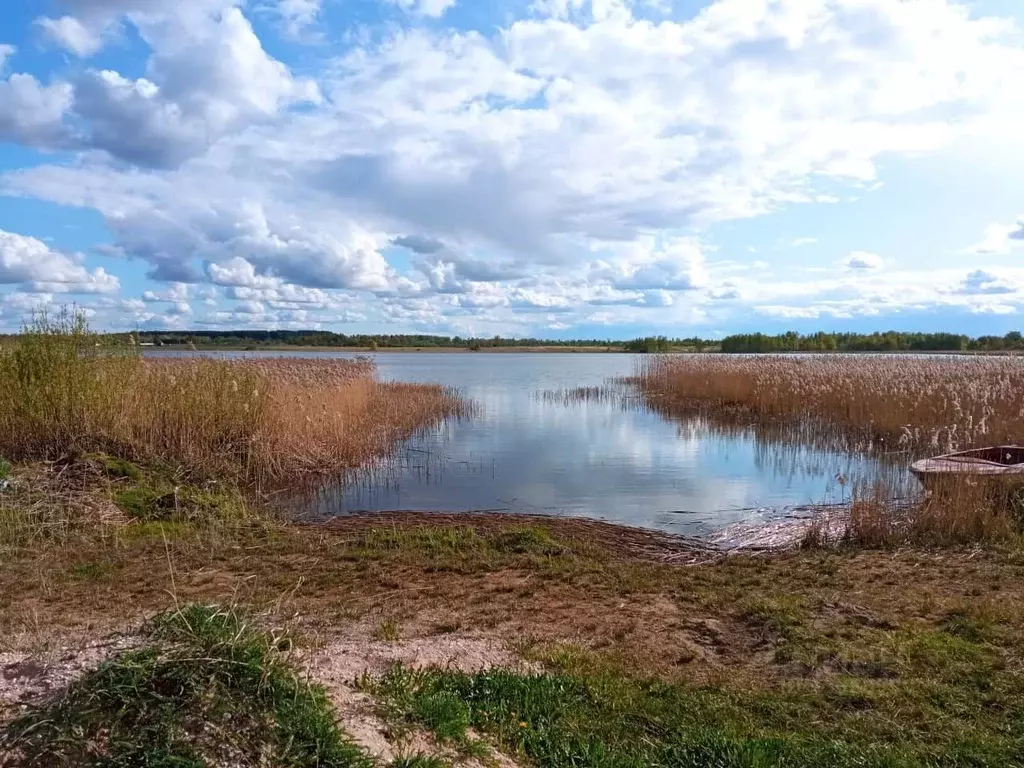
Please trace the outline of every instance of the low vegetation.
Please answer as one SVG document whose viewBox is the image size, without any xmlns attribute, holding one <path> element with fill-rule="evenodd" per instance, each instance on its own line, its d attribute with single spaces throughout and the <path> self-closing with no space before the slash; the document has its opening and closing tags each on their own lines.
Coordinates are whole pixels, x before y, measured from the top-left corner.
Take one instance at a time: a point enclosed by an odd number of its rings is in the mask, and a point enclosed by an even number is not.
<svg viewBox="0 0 1024 768">
<path fill-rule="evenodd" d="M 4 694 L 8 671 L 0 668 L 0 764 L 35 766 L 374 766 L 436 768 L 474 757 L 486 765 L 489 744 L 523 765 L 585 768 L 810 766 L 911 767 L 1019 766 L 1024 749 L 1024 569 L 1015 500 L 976 492 L 893 510 L 878 494 L 857 494 L 845 537 L 811 532 L 802 550 L 728 555 L 681 539 L 588 521 L 485 515 L 390 514 L 306 526 L 280 519 L 256 493 L 366 464 L 412 431 L 465 412 L 465 405 L 447 390 L 377 382 L 366 362 L 145 360 L 129 345 L 109 346 L 71 315 L 41 320 L 0 358 L 0 641 L 0 651 L 60 652 L 67 636 L 92 636 L 146 621 L 135 643 L 14 714 Z M 804 441 L 906 459 L 940 449 L 1001 441 L 1020 425 L 1022 377 L 1010 360 L 891 360 L 651 356 L 634 382 L 647 405 L 676 420 L 703 419 L 721 429 L 753 429 L 768 446 Z M 509 646 L 525 667 L 469 670 L 392 668 L 360 679 L 391 731 L 433 734 L 396 759 L 377 760 L 348 738 L 326 691 L 307 681 L 298 663 L 306 651 L 338 634 L 379 649 L 470 638 Z M 543 395 L 571 399 L 602 398 L 606 391 L 587 388 Z"/>
<path fill-rule="evenodd" d="M 89 765 L 197 768 L 226 765 L 272 765 L 287 768 L 371 768 L 373 762 L 339 730 L 333 708 L 323 690 L 306 682 L 284 658 L 290 639 L 253 628 L 236 612 L 207 606 L 191 605 L 155 618 L 146 629 L 142 646 L 116 655 L 44 704 L 9 724 L 0 737 L 0 755 L 23 766 L 54 768 Z"/>
<path fill-rule="evenodd" d="M 376 646 L 468 635 L 508 642 L 537 667 L 533 674 L 497 670 L 475 673 L 398 671 L 365 681 L 394 730 L 431 729 L 455 753 L 472 752 L 483 737 L 526 766 L 718 765 L 955 766 L 1009 765 L 1024 750 L 1023 563 L 1017 548 L 918 550 L 827 549 L 726 557 L 662 536 L 588 521 L 421 514 L 354 517 L 332 525 L 303 526 L 224 515 L 219 523 L 205 515 L 150 521 L 92 523 L 50 544 L 6 549 L 0 574 L 0 619 L 5 641 L 53 644 L 62 633 L 129 624 L 172 603 L 241 603 L 272 612 L 272 625 L 297 616 L 291 643 L 357 630 Z M 153 657 L 128 657 L 137 673 L 129 697 L 98 698 L 95 676 L 41 704 L 47 727 L 37 746 L 45 750 L 64 744 L 63 729 L 115 722 L 114 734 L 132 726 L 179 750 L 191 699 L 168 694 L 163 681 L 183 673 L 164 659 L 222 657 L 216 652 L 185 651 L 192 641 L 178 636 L 167 649 L 161 629 L 128 654 L 159 648 Z M 258 711 L 221 701 L 248 691 L 214 673 L 219 663 L 188 668 L 210 684 L 210 722 L 217 724 L 217 712 L 239 713 L 238 740 L 254 748 L 247 725 L 273 705 L 261 698 Z M 76 498 L 158 482 L 146 470 L 135 480 L 130 469 L 108 481 L 95 474 Z M 200 752 L 210 766 L 233 765 L 213 752 Z M 102 703 L 83 721 L 81 702 Z M 270 635 L 261 648 L 278 648 L 280 635 Z M 152 722 L 156 700 L 167 719 Z"/>
<path fill-rule="evenodd" d="M 981 766 L 1014 765 L 1021 752 L 1023 732 L 1008 716 L 969 721 L 946 730 L 936 721 L 921 723 L 886 721 L 878 708 L 890 708 L 869 685 L 861 684 L 853 674 L 845 684 L 816 693 L 803 686 L 771 693 L 634 678 L 611 673 L 584 675 L 555 672 L 524 674 L 500 670 L 471 674 L 434 669 L 420 672 L 397 668 L 367 686 L 383 699 L 382 712 L 397 724 L 424 726 L 444 742 L 467 743 L 470 732 L 489 735 L 510 753 L 524 755 L 531 763 L 548 768 L 646 768 L 650 766 L 745 768 L 780 766 L 799 768 Z M 965 651 L 958 639 L 936 642 L 943 654 Z M 889 673 L 879 663 L 877 675 Z M 1022 714 L 1013 706 L 1012 717 Z"/>
</svg>

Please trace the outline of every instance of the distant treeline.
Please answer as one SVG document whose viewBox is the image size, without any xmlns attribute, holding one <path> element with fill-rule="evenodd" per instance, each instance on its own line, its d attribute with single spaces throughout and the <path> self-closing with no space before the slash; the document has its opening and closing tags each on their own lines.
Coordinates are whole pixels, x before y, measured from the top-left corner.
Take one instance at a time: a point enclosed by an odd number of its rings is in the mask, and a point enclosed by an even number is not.
<svg viewBox="0 0 1024 768">
<path fill-rule="evenodd" d="M 916 333 L 889 331 L 880 333 L 865 334 L 845 333 L 819 333 L 804 335 L 791 332 L 778 335 L 744 334 L 725 337 L 720 341 L 720 351 L 728 353 L 817 352 L 968 351 L 999 351 L 1024 349 L 1024 341 L 1020 332 L 1011 332 L 1003 336 L 986 336 L 971 338 L 965 335 L 946 333 Z"/>
<path fill-rule="evenodd" d="M 720 342 L 716 340 L 706 340 L 695 337 L 678 339 L 671 339 L 664 336 L 639 338 L 629 341 L 619 343 L 626 352 L 657 353 L 677 351 L 701 352 L 708 351 L 714 351 L 719 349 Z"/>
<path fill-rule="evenodd" d="M 775 335 L 757 333 L 732 335 L 719 340 L 654 336 L 625 341 L 602 339 L 555 340 L 534 338 L 506 338 L 498 336 L 483 338 L 418 334 L 345 334 L 312 330 L 198 330 L 194 331 L 140 331 L 130 334 L 112 334 L 103 336 L 113 342 L 129 340 L 149 346 L 180 346 L 239 348 L 282 347 L 323 347 L 375 349 L 400 348 L 443 348 L 477 350 L 488 348 L 528 348 L 532 347 L 583 348 L 645 353 L 686 352 L 762 353 L 808 352 L 895 352 L 1024 351 L 1024 337 L 1016 331 L 1000 336 L 984 336 L 973 338 L 961 334 L 900 332 L 894 331 L 867 334 L 822 332 L 805 335 L 791 332 Z"/>
<path fill-rule="evenodd" d="M 598 340 L 553 340 L 492 337 L 482 338 L 412 334 L 357 334 L 353 335 L 311 330 L 245 330 L 205 331 L 177 332 L 138 332 L 138 341 L 143 344 L 166 345 L 240 347 L 277 346 L 318 347 L 387 348 L 431 347 L 478 349 L 492 347 L 601 347 L 622 348 L 622 341 Z"/>
</svg>

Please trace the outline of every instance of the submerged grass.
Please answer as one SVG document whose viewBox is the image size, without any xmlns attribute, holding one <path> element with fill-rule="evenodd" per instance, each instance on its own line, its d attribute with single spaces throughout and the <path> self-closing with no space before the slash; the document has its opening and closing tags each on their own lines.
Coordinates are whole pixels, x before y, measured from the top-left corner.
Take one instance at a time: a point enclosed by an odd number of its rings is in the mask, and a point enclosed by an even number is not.
<svg viewBox="0 0 1024 768">
<path fill-rule="evenodd" d="M 323 690 L 302 679 L 283 654 L 291 645 L 287 637 L 253 628 L 240 613 L 212 606 L 190 605 L 155 618 L 146 629 L 143 646 L 114 656 L 37 709 L 8 724 L 0 736 L 0 756 L 6 755 L 10 765 L 54 768 L 86 765 L 198 768 L 209 765 L 271 765 L 292 768 L 370 768 L 373 762 L 338 729 L 334 710 Z"/>
</svg>

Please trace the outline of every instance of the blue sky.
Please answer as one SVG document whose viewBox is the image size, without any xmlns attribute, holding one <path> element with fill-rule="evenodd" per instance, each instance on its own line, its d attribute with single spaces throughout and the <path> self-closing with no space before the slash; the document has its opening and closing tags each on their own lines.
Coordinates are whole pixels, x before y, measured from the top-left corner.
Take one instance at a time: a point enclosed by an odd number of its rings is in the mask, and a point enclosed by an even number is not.
<svg viewBox="0 0 1024 768">
<path fill-rule="evenodd" d="M 1024 152 L 1024 7 L 1015 0 L 498 0 L 6 0 L 0 12 L 0 330 L 16 329 L 37 306 L 73 303 L 87 311 L 95 328 L 328 328 L 337 331 L 619 338 L 651 333 L 715 336 L 736 331 L 919 329 L 1001 334 L 1024 326 Z"/>
</svg>

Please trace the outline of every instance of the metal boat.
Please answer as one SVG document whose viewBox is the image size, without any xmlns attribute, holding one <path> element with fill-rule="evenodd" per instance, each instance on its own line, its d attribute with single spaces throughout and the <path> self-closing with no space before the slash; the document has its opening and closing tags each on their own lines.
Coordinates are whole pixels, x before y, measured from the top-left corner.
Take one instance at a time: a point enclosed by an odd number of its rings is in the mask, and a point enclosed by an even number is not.
<svg viewBox="0 0 1024 768">
<path fill-rule="evenodd" d="M 995 482 L 1015 482 L 1024 485 L 1024 446 L 1009 445 L 982 448 L 957 452 L 920 460 L 913 463 L 910 470 L 929 490 L 939 484 L 952 484 L 960 480 Z"/>
</svg>

